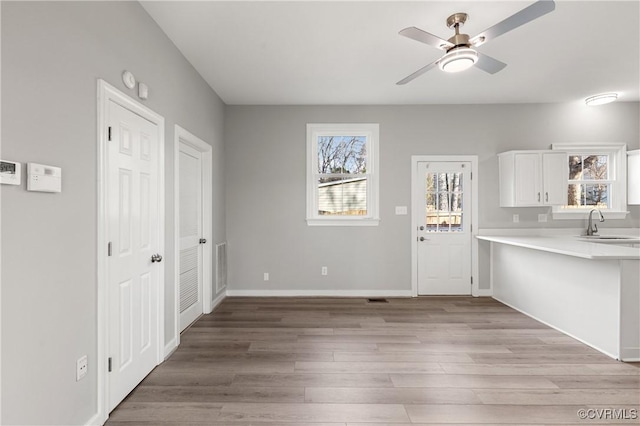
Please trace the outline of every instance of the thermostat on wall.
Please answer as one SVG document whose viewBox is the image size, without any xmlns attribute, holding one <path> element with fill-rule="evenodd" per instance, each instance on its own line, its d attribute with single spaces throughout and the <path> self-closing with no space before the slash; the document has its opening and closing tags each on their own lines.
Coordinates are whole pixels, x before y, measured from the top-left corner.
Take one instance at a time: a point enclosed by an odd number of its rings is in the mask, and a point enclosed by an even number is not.
<svg viewBox="0 0 640 426">
<path fill-rule="evenodd" d="M 16 185 L 20 185 L 21 181 L 21 164 L 16 162 L 8 161 L 4 160 L 0 160 L 0 183 L 3 184 Z"/>
<path fill-rule="evenodd" d="M 27 181 L 27 191 L 52 192 L 61 192 L 61 168 L 52 166 L 33 163 L 27 163 L 27 170 L 28 174 Z"/>
</svg>

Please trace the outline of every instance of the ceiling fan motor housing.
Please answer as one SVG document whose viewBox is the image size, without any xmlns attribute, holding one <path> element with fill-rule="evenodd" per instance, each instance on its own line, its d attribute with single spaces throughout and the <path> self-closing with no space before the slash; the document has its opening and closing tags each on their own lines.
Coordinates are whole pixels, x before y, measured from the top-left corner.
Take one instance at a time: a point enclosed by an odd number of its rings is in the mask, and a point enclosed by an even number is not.
<svg viewBox="0 0 640 426">
<path fill-rule="evenodd" d="M 468 14 L 464 13 L 456 13 L 448 16 L 446 23 L 449 28 L 455 28 L 455 35 L 448 39 L 448 42 L 452 43 L 454 47 L 447 49 L 447 52 L 462 47 L 471 47 L 468 34 L 459 34 L 459 28 L 464 25 L 468 18 Z"/>
<path fill-rule="evenodd" d="M 456 49 L 460 47 L 470 47 L 469 36 L 466 34 L 456 34 L 447 40 L 454 45 L 452 47 L 448 49 L 446 50 L 448 51 L 452 51 L 450 50 Z"/>
</svg>

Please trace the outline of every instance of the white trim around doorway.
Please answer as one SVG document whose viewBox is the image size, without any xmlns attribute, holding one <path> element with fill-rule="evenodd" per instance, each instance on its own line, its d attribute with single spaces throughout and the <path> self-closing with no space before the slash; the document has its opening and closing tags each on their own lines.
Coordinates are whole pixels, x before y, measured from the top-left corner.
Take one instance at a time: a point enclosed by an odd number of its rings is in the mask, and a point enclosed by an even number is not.
<svg viewBox="0 0 640 426">
<path fill-rule="evenodd" d="M 471 286 L 471 294 L 475 297 L 487 295 L 484 291 L 479 289 L 478 242 L 476 237 L 478 230 L 478 157 L 475 155 L 415 155 L 411 157 L 411 266 L 411 293 L 413 297 L 418 297 L 418 278 L 417 274 L 418 264 L 417 246 L 413 243 L 418 239 L 417 224 L 418 222 L 415 214 L 417 203 L 421 200 L 417 200 L 415 195 L 417 178 L 417 167 L 419 162 L 471 162 L 472 176 L 471 182 L 472 190 L 471 206 L 472 210 L 471 217 L 472 226 L 471 237 L 472 262 L 471 267 L 473 282 Z"/>
</svg>

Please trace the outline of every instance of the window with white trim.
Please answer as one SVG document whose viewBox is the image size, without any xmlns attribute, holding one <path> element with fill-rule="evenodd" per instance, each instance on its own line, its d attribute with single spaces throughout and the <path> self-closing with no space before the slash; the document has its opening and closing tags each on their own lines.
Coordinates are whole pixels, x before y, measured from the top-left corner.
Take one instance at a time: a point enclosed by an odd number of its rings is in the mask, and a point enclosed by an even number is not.
<svg viewBox="0 0 640 426">
<path fill-rule="evenodd" d="M 377 225 L 379 221 L 378 202 L 378 143 L 379 127 L 378 123 L 342 124 L 310 123 L 307 127 L 307 224 L 312 225 L 321 225 L 342 226 Z"/>
<path fill-rule="evenodd" d="M 574 219 L 586 217 L 589 211 L 595 208 L 600 210 L 609 219 L 623 218 L 627 215 L 626 194 L 626 144 L 554 144 L 551 149 L 567 151 L 568 183 L 567 203 L 562 206 L 554 206 L 552 211 L 554 219 Z"/>
</svg>

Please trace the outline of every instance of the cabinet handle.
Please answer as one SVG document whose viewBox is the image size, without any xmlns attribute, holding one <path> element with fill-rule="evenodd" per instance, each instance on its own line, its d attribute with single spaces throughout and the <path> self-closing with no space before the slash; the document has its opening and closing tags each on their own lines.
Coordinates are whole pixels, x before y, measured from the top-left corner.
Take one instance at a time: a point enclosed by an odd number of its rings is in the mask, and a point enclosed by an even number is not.
<svg viewBox="0 0 640 426">
<path fill-rule="evenodd" d="M 537 194 L 537 199 L 539 203 L 541 200 L 541 194 L 539 191 Z"/>
<path fill-rule="evenodd" d="M 545 202 L 548 202 L 549 200 L 548 192 L 545 192 Z"/>
</svg>

